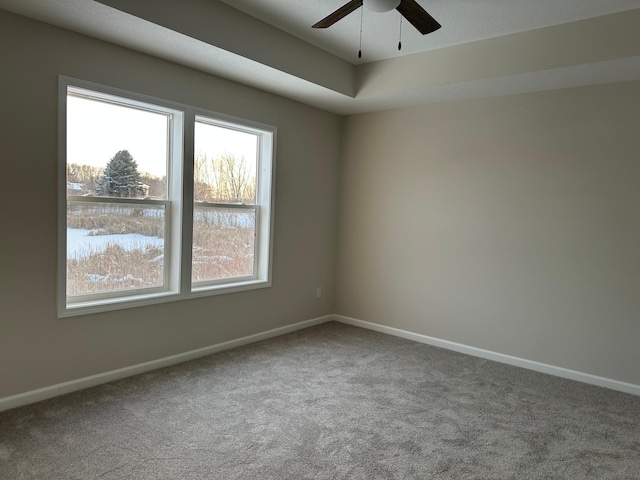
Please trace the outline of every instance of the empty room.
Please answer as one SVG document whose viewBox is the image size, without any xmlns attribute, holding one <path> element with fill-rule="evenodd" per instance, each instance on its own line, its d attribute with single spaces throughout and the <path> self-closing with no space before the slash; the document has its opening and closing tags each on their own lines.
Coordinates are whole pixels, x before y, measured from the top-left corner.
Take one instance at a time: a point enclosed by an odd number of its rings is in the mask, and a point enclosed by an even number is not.
<svg viewBox="0 0 640 480">
<path fill-rule="evenodd" d="M 0 480 L 234 479 L 640 479 L 640 0 L 585 1 L 299 0 L 0 0 L 0 149 L 3 219 L 0 229 Z"/>
</svg>

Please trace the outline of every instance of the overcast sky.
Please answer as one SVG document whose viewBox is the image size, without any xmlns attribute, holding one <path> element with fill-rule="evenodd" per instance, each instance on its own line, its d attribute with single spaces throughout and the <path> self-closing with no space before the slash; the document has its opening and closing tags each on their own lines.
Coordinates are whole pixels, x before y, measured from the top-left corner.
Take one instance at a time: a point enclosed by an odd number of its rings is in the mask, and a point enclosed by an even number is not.
<svg viewBox="0 0 640 480">
<path fill-rule="evenodd" d="M 147 172 L 160 177 L 166 175 L 167 116 L 160 114 L 69 95 L 67 103 L 67 163 L 74 163 L 105 167 L 108 161 L 120 150 L 128 150 L 136 162 L 141 172 Z M 196 153 L 201 152 L 209 156 L 218 156 L 224 153 L 230 153 L 238 157 L 244 157 L 254 171 L 257 146 L 257 136 L 247 133 L 196 123 Z"/>
</svg>

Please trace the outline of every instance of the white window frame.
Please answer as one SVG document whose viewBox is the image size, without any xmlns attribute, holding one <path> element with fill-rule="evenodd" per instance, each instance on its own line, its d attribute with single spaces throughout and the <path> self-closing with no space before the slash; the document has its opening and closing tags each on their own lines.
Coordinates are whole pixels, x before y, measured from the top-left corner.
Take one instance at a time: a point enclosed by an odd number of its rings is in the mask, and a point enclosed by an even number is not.
<svg viewBox="0 0 640 480">
<path fill-rule="evenodd" d="M 277 131 L 275 127 L 214 112 L 65 76 L 59 76 L 59 85 L 58 246 L 58 318 L 122 309 L 198 297 L 235 292 L 271 286 L 271 269 L 273 246 L 275 159 Z M 163 200 L 122 199 L 105 197 L 80 197 L 67 195 L 67 96 L 69 91 L 112 103 L 125 105 L 170 115 L 167 198 Z M 196 119 L 219 126 L 252 133 L 258 136 L 258 162 L 256 174 L 257 199 L 255 205 L 245 206 L 222 204 L 206 204 L 215 208 L 250 208 L 256 211 L 256 236 L 254 246 L 254 275 L 214 281 L 191 283 L 193 224 L 193 206 L 194 128 Z M 165 206 L 165 286 L 97 294 L 68 296 L 66 291 L 67 267 L 67 202 L 77 203 L 131 204 L 137 206 Z"/>
</svg>

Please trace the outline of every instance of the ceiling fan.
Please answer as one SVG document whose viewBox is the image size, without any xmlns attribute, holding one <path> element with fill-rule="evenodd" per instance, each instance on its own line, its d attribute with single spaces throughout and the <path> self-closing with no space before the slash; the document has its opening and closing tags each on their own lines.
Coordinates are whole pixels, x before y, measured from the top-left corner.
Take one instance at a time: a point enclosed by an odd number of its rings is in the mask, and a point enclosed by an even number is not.
<svg viewBox="0 0 640 480">
<path fill-rule="evenodd" d="M 434 32 L 442 26 L 414 0 L 352 0 L 347 3 L 311 27 L 316 28 L 327 28 L 362 6 L 370 10 L 378 12 L 386 12 L 395 9 L 423 35 Z"/>
</svg>

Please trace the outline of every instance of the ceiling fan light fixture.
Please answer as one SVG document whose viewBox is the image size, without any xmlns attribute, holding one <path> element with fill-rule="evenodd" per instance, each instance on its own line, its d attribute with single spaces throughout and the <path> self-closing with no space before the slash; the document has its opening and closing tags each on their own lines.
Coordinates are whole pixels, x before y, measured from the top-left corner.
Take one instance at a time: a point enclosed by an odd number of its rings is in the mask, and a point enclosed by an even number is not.
<svg viewBox="0 0 640 480">
<path fill-rule="evenodd" d="M 387 12 L 392 10 L 396 8 L 400 5 L 401 1 L 399 0 L 363 0 L 363 5 L 368 9 L 377 12 Z"/>
<path fill-rule="evenodd" d="M 405 19 L 423 35 L 433 32 L 441 28 L 440 24 L 414 0 L 350 0 L 332 13 L 312 26 L 312 28 L 327 28 L 361 7 L 378 12 L 387 12 L 396 9 L 404 19 Z"/>
</svg>

